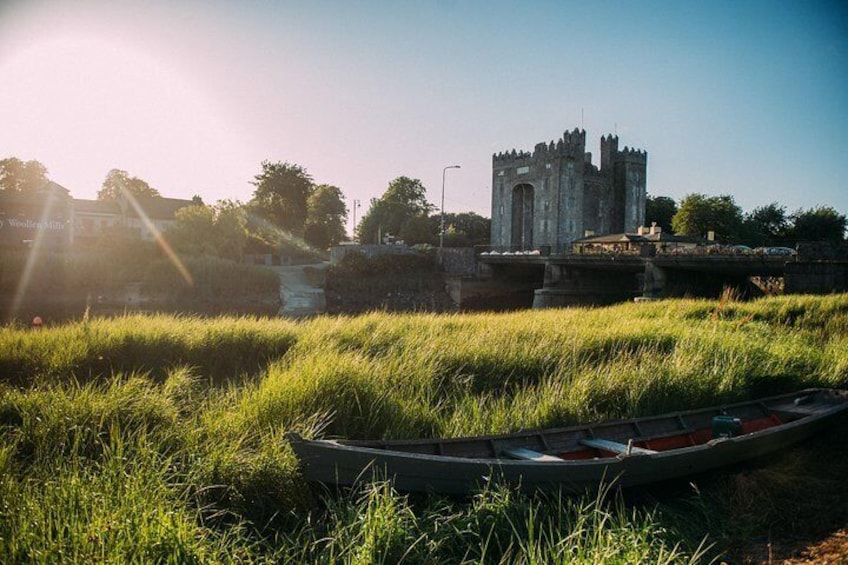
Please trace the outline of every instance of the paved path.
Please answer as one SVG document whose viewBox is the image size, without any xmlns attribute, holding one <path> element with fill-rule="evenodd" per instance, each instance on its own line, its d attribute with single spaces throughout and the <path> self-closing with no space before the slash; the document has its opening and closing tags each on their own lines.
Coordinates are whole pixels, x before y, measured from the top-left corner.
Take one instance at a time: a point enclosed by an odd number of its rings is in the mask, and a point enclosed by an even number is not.
<svg viewBox="0 0 848 565">
<path fill-rule="evenodd" d="M 280 277 L 280 297 L 282 305 L 277 315 L 288 317 L 303 317 L 323 313 L 327 307 L 323 288 L 313 285 L 303 270 L 308 267 L 315 269 L 323 269 L 327 267 L 328 263 L 319 264 L 275 267 Z"/>
</svg>

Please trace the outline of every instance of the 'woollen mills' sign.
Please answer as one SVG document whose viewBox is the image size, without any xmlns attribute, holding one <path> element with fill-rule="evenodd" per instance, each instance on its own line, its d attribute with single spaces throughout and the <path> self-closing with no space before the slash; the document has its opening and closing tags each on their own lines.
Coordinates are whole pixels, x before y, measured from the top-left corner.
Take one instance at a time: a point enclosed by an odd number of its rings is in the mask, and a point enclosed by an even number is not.
<svg viewBox="0 0 848 565">
<path fill-rule="evenodd" d="M 10 193 L 0 192 L 0 245 L 7 247 L 27 246 L 37 239 L 43 244 L 52 247 L 62 247 L 69 243 L 71 235 L 70 223 L 71 219 L 71 199 L 65 189 L 54 183 L 48 183 L 44 190 L 31 193 Z"/>
</svg>

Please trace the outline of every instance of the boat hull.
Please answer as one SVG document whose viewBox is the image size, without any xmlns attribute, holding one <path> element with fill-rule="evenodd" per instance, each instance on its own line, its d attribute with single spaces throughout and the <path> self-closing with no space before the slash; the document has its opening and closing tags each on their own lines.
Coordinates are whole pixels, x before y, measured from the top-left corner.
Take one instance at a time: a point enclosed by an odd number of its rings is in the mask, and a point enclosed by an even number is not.
<svg viewBox="0 0 848 565">
<path fill-rule="evenodd" d="M 846 392 L 815 390 L 798 392 L 796 398 L 808 397 L 812 394 L 826 394 L 832 397 L 822 408 L 806 409 L 792 421 L 736 436 L 713 439 L 697 445 L 659 451 L 637 449 L 620 454 L 573 460 L 547 457 L 543 460 L 520 460 L 501 457 L 470 457 L 409 452 L 400 450 L 403 445 L 368 446 L 366 442 L 308 441 L 293 435 L 289 438 L 307 479 L 329 484 L 350 485 L 376 478 L 391 479 L 398 490 L 461 494 L 479 490 L 490 482 L 506 483 L 528 491 L 544 488 L 554 488 L 574 492 L 592 489 L 605 482 L 629 487 L 677 479 L 740 463 L 777 452 L 804 441 L 827 427 L 833 417 L 847 411 Z M 508 440 L 516 436 L 492 436 L 478 441 Z M 789 397 L 783 405 L 784 413 L 796 406 Z M 692 417 L 693 412 L 662 416 L 668 418 Z M 574 427 L 574 434 L 584 433 L 587 428 Z M 565 429 L 555 432 L 563 435 Z M 466 438 L 470 442 L 478 438 Z"/>
</svg>

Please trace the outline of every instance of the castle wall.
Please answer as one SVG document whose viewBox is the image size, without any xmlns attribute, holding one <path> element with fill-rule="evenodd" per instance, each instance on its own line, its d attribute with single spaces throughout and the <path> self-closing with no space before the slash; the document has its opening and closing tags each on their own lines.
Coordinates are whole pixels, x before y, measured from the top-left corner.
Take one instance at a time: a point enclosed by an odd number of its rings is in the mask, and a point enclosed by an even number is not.
<svg viewBox="0 0 848 565">
<path fill-rule="evenodd" d="M 491 245 L 507 248 L 537 248 L 546 244 L 558 249 L 568 248 L 574 240 L 584 237 L 585 230 L 591 230 L 597 234 L 632 231 L 644 223 L 646 192 L 646 152 L 630 149 L 618 150 L 618 138 L 610 135 L 601 138 L 601 169 L 591 163 L 591 154 L 585 152 L 585 131 L 574 128 L 556 142 L 536 144 L 533 153 L 514 150 L 493 155 L 492 210 Z"/>
</svg>

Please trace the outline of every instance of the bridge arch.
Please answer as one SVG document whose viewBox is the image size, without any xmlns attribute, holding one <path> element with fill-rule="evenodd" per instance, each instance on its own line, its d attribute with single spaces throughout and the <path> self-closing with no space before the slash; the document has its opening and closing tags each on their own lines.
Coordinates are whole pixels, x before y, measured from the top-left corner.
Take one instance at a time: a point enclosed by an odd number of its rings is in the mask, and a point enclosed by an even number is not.
<svg viewBox="0 0 848 565">
<path fill-rule="evenodd" d="M 511 242 L 512 246 L 527 249 L 531 248 L 533 244 L 534 197 L 534 188 L 531 184 L 523 183 L 515 186 L 512 191 L 512 209 Z"/>
</svg>

